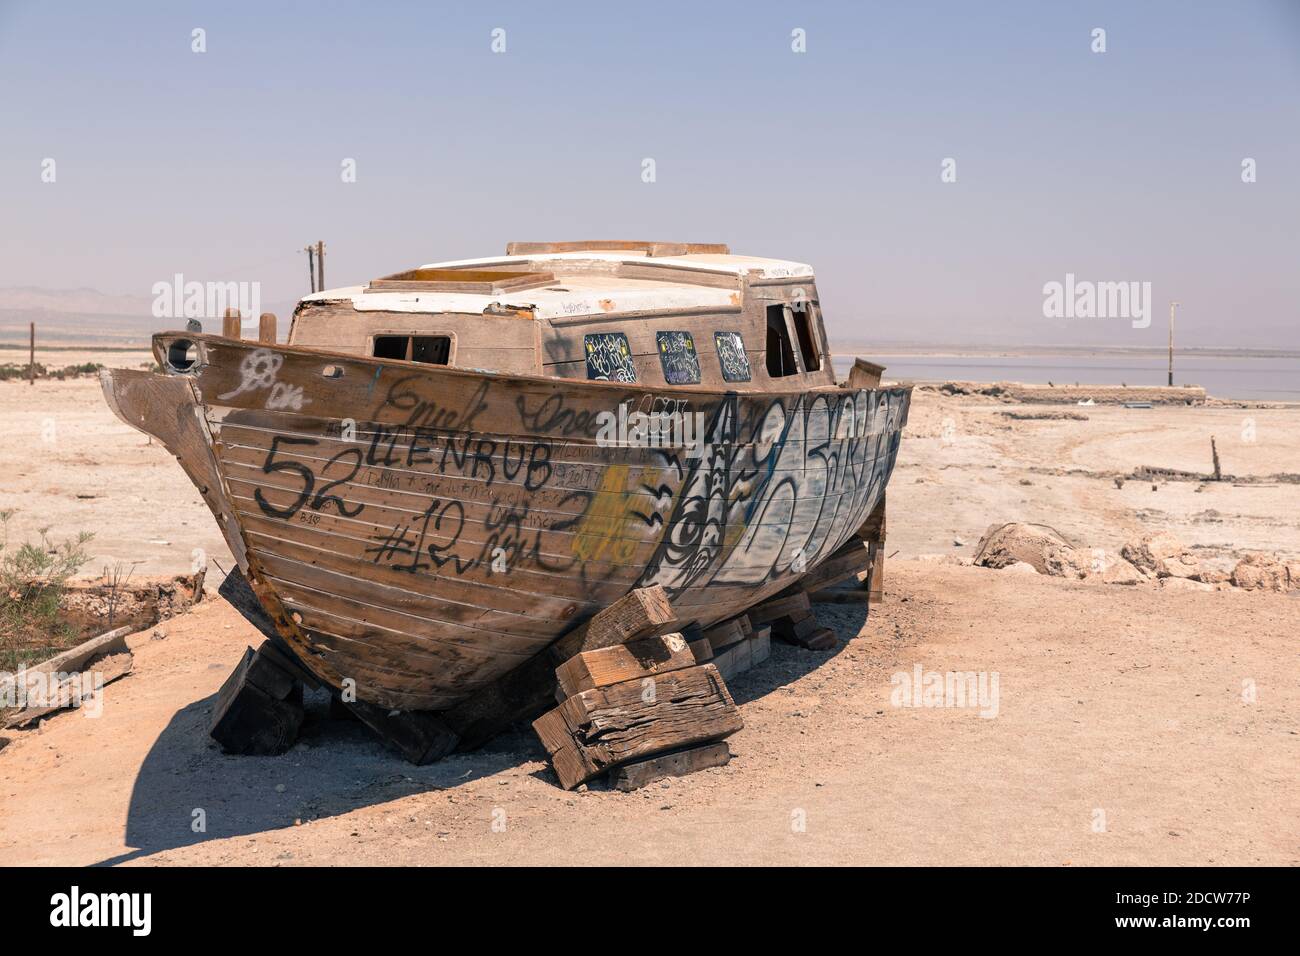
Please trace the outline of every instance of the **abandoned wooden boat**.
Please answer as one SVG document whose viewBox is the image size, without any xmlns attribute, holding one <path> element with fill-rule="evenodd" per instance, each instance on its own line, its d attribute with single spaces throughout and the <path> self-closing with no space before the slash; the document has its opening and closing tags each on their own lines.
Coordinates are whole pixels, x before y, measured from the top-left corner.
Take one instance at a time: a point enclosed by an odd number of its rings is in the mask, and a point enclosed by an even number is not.
<svg viewBox="0 0 1300 956">
<path fill-rule="evenodd" d="M 121 419 L 159 439 L 178 459 L 215 516 L 237 562 L 288 644 L 315 675 L 336 688 L 351 678 L 361 700 L 400 710 L 443 710 L 520 664 L 635 587 L 662 584 L 680 615 L 706 626 L 733 616 L 791 584 L 848 540 L 881 499 L 896 457 L 910 390 L 835 383 L 813 272 L 806 264 L 733 255 L 722 245 L 624 242 L 511 243 L 505 256 L 432 264 L 357 286 L 316 293 L 299 302 L 285 344 L 174 330 L 153 336 L 161 374 L 114 369 L 102 375 L 106 397 Z"/>
</svg>

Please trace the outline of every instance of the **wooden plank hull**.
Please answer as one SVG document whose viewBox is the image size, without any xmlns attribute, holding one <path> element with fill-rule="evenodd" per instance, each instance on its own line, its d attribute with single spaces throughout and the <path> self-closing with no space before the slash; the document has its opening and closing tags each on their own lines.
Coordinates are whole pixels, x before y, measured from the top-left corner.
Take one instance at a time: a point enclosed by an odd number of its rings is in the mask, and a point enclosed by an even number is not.
<svg viewBox="0 0 1300 956">
<path fill-rule="evenodd" d="M 104 391 L 123 420 L 161 438 L 203 491 L 247 577 L 285 637 L 312 671 L 337 688 L 353 680 L 360 700 L 399 709 L 444 709 L 521 663 L 635 586 L 663 585 L 682 618 L 706 625 L 732 617 L 793 582 L 843 545 L 880 500 L 894 464 L 911 393 L 904 389 L 721 392 L 699 387 L 658 387 L 502 375 L 345 356 L 305 349 L 167 332 L 154 340 L 160 356 L 175 338 L 197 340 L 202 361 L 188 373 L 105 372 Z M 621 405 L 627 411 L 689 414 L 698 427 L 699 443 L 621 444 L 607 440 Z"/>
</svg>

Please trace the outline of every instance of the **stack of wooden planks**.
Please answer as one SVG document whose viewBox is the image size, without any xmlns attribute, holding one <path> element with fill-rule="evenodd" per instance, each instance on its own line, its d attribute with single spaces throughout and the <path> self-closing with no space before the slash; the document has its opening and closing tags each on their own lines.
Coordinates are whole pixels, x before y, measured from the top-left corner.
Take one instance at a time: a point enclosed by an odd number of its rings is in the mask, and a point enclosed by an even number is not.
<svg viewBox="0 0 1300 956">
<path fill-rule="evenodd" d="M 561 785 L 568 790 L 611 770 L 611 784 L 627 791 L 661 778 L 725 764 L 731 755 L 722 739 L 742 728 L 742 720 L 720 672 L 711 662 L 700 664 L 683 634 L 671 633 L 580 652 L 555 669 L 558 705 L 532 724 L 545 748 Z"/>
<path fill-rule="evenodd" d="M 771 628 L 767 626 L 755 628 L 747 615 L 741 615 L 712 627 L 704 632 L 704 639 L 708 642 L 710 658 L 724 678 L 730 680 L 767 660 L 770 655 L 770 644 Z"/>
<path fill-rule="evenodd" d="M 556 684 L 556 668 L 577 654 L 679 631 L 681 625 L 663 587 L 657 586 L 635 589 L 597 614 L 539 654 L 442 714 L 459 741 L 457 749 L 463 751 L 475 749 L 516 722 L 535 719 L 552 703 Z"/>
<path fill-rule="evenodd" d="M 812 610 L 809 594 L 804 591 L 781 595 L 750 609 L 748 616 L 755 626 L 769 625 L 773 635 L 783 641 L 810 649 L 825 650 L 836 646 L 837 639 L 834 631 L 819 624 Z"/>
</svg>

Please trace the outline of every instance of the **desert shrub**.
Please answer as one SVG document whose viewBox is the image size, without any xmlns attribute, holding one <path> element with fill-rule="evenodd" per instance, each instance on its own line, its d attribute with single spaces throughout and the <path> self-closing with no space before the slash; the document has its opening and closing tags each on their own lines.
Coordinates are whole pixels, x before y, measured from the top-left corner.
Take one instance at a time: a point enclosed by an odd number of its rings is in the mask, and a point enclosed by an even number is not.
<svg viewBox="0 0 1300 956">
<path fill-rule="evenodd" d="M 63 631 L 71 629 L 59 622 L 58 615 L 66 584 L 90 559 L 85 546 L 94 536 L 88 531 L 56 543 L 49 537 L 49 527 L 38 530 L 38 542 L 26 541 L 12 549 L 9 542 L 9 524 L 13 510 L 0 511 L 0 667 L 7 668 L 23 659 L 22 646 L 50 638 L 56 641 L 69 637 Z"/>
<path fill-rule="evenodd" d="M 35 378 L 50 378 L 61 380 L 95 374 L 106 366 L 99 363 L 88 362 L 56 368 L 51 368 L 41 363 L 35 363 Z M 0 381 L 13 380 L 25 380 L 30 376 L 30 366 L 26 363 L 19 364 L 11 363 L 0 364 Z"/>
</svg>

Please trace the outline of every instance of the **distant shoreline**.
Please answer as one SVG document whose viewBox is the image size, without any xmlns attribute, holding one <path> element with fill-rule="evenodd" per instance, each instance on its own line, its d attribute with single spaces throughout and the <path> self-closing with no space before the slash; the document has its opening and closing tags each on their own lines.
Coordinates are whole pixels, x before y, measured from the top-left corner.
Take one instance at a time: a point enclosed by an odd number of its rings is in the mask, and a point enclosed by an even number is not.
<svg viewBox="0 0 1300 956">
<path fill-rule="evenodd" d="M 832 358 L 851 360 L 859 356 L 870 359 L 874 357 L 941 358 L 1005 358 L 1067 356 L 1074 357 L 1097 356 L 1167 356 L 1167 349 L 1154 347 L 1082 346 L 940 346 L 902 345 L 876 346 L 855 344 L 848 346 L 839 345 L 832 349 Z M 1300 357 L 1300 350 L 1280 348 L 1239 348 L 1190 346 L 1175 348 L 1175 357 L 1288 359 Z"/>
<path fill-rule="evenodd" d="M 944 346 L 896 345 L 873 347 L 867 343 L 836 347 L 831 350 L 831 359 L 850 361 L 858 357 L 870 359 L 895 357 L 948 359 L 985 358 L 1118 356 L 1139 357 L 1168 355 L 1166 349 L 1149 347 L 1060 346 Z M 37 349 L 47 351 L 75 351 L 98 350 L 113 352 L 152 350 L 152 338 L 104 340 L 59 338 L 42 340 L 38 336 Z M 1175 348 L 1175 357 L 1290 359 L 1300 358 L 1300 349 L 1200 347 Z M 0 350 L 9 351 L 27 350 L 30 342 L 23 340 L 0 341 Z"/>
</svg>

